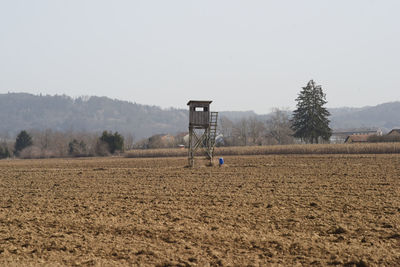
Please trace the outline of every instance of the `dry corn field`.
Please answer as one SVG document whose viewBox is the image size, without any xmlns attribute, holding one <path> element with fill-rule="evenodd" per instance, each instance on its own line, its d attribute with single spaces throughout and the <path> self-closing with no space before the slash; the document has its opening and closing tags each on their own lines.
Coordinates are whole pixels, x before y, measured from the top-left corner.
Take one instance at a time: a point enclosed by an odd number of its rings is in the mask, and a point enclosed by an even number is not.
<svg viewBox="0 0 400 267">
<path fill-rule="evenodd" d="M 61 159 L 31 160 L 0 160 L 0 266 L 75 265 L 113 266 L 118 265 L 143 266 L 285 266 L 302 265 L 325 266 L 400 266 L 400 154 L 388 155 L 297 155 L 235 156 L 225 157 L 225 166 L 185 168 L 186 158 L 159 158 L 153 159 L 123 158 Z"/>
</svg>

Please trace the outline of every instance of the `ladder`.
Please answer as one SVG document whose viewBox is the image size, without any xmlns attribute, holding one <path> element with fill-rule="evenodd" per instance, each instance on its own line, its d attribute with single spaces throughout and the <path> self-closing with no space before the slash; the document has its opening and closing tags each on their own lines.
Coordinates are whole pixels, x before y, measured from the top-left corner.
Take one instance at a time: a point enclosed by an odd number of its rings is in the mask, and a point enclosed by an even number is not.
<svg viewBox="0 0 400 267">
<path fill-rule="evenodd" d="M 208 153 L 210 158 L 212 158 L 213 153 L 216 139 L 217 126 L 218 116 L 218 112 L 211 112 L 210 115 L 210 121 L 208 144 Z"/>
</svg>

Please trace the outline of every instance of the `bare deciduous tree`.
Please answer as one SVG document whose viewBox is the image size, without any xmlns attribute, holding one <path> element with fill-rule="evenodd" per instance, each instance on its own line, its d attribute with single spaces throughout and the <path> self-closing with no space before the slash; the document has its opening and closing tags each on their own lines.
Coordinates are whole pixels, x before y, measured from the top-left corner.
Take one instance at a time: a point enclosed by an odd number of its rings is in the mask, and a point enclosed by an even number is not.
<svg viewBox="0 0 400 267">
<path fill-rule="evenodd" d="M 263 123 L 254 116 L 248 119 L 248 134 L 250 138 L 250 144 L 255 145 L 261 145 L 262 143 L 262 137 L 265 131 L 265 127 Z"/>
<path fill-rule="evenodd" d="M 233 132 L 233 137 L 235 145 L 247 146 L 248 142 L 248 136 L 249 128 L 248 121 L 245 119 L 241 119 L 238 123 L 234 125 Z"/>
<path fill-rule="evenodd" d="M 220 132 L 223 136 L 225 145 L 233 145 L 233 133 L 234 123 L 226 117 L 222 116 L 220 119 L 220 122 L 218 126 L 220 130 Z"/>
<path fill-rule="evenodd" d="M 125 134 L 124 137 L 125 142 L 124 143 L 126 152 L 127 151 L 133 149 L 134 145 L 134 141 L 135 139 L 133 134 L 129 133 L 130 134 Z"/>
<path fill-rule="evenodd" d="M 266 126 L 267 124 L 267 135 L 271 137 L 278 144 L 290 144 L 294 143 L 293 132 L 290 127 L 291 125 L 289 115 L 289 111 L 276 108 L 274 108 L 272 112 L 272 114 L 271 118 L 267 121 Z"/>
</svg>

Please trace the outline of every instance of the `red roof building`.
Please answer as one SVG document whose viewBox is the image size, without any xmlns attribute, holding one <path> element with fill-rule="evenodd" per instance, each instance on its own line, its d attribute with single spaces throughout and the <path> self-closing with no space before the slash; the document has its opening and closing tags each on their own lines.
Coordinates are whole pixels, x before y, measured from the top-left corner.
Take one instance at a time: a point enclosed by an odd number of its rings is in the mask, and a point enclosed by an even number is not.
<svg viewBox="0 0 400 267">
<path fill-rule="evenodd" d="M 400 136 L 400 129 L 394 129 L 390 131 L 387 135 L 392 136 Z"/>
<path fill-rule="evenodd" d="M 357 143 L 368 142 L 368 137 L 372 136 L 368 134 L 358 134 L 356 135 L 351 135 L 346 138 L 345 143 Z"/>
</svg>

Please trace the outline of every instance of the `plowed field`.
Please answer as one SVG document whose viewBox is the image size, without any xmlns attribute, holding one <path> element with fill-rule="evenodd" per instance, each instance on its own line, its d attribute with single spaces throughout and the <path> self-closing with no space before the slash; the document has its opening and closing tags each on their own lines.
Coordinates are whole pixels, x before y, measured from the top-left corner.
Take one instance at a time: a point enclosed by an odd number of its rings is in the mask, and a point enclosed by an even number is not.
<svg viewBox="0 0 400 267">
<path fill-rule="evenodd" d="M 224 167 L 208 167 L 184 168 L 186 158 L 131 159 L 119 158 L 25 160 L 0 160 L 0 265 L 87 265 L 194 266 L 295 265 L 400 266 L 400 155 L 348 155 L 278 156 L 256 156 L 226 157 Z"/>
</svg>

